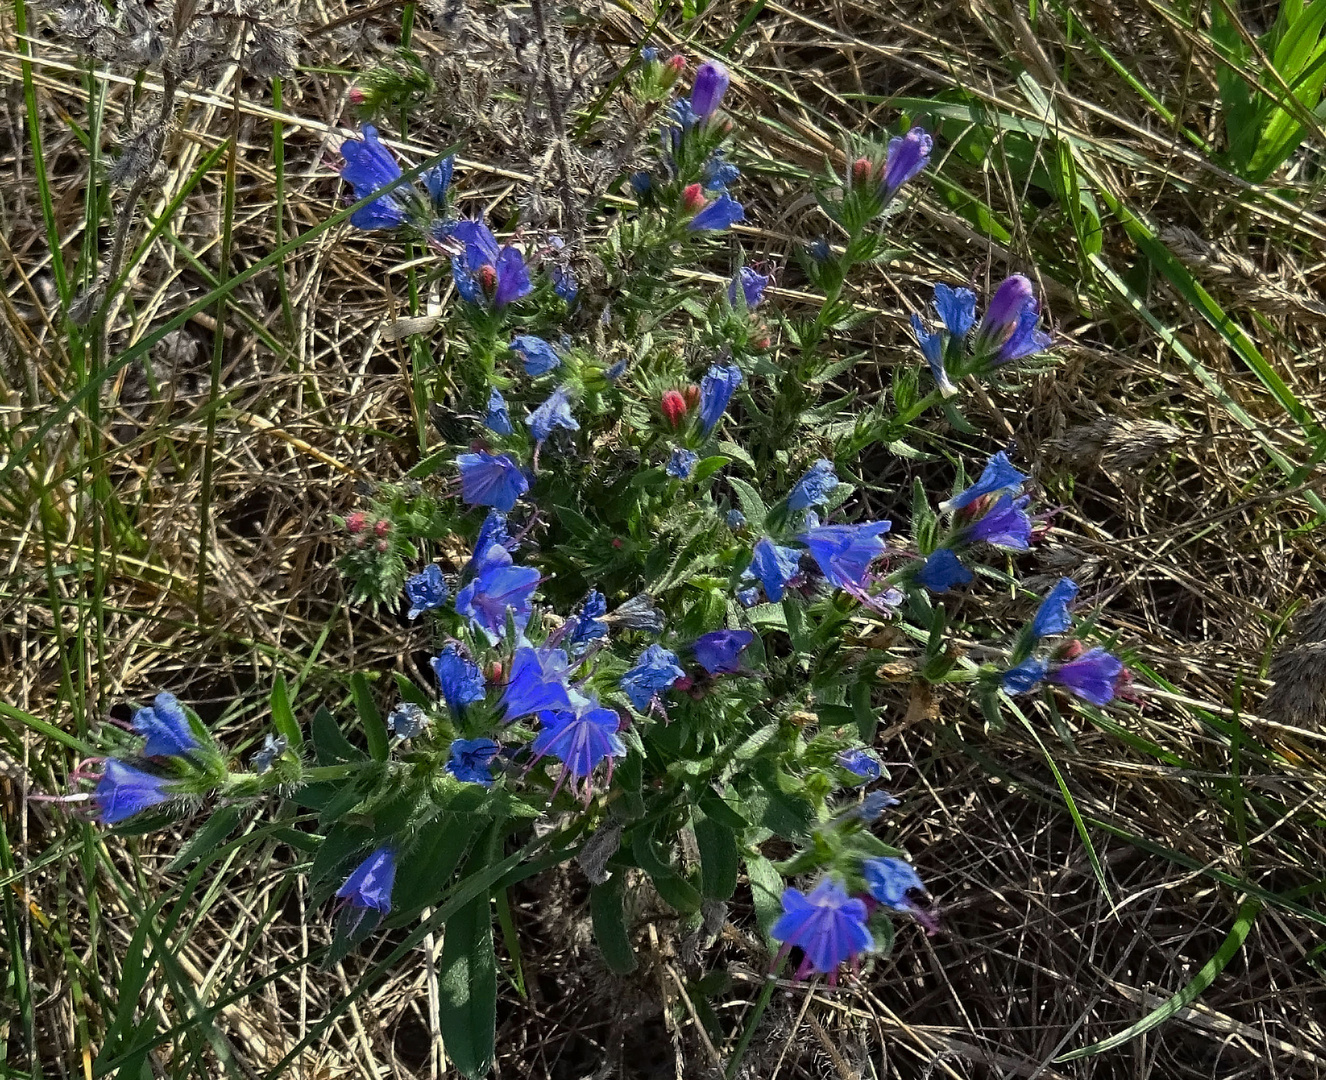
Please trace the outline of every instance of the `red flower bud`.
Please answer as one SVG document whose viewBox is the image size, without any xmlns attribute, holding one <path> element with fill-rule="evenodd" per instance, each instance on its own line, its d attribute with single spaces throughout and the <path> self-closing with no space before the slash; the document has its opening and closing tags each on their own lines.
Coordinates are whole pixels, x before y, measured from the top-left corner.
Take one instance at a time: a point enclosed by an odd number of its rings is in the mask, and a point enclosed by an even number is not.
<svg viewBox="0 0 1326 1080">
<path fill-rule="evenodd" d="M 360 106 L 366 101 L 366 94 L 359 86 L 349 88 L 348 99 L 351 105 Z"/>
<path fill-rule="evenodd" d="M 660 403 L 661 410 L 665 418 L 674 429 L 679 427 L 687 412 L 688 408 L 686 400 L 681 393 L 675 390 L 668 390 L 662 395 Z"/>
<path fill-rule="evenodd" d="M 678 53 L 673 55 L 666 61 L 666 65 L 670 70 L 679 75 L 686 69 L 687 62 L 683 54 Z"/>
<path fill-rule="evenodd" d="M 611 546 L 616 550 L 621 550 L 623 546 L 623 541 L 618 537 L 614 537 L 611 541 Z"/>
<path fill-rule="evenodd" d="M 485 264 L 478 269 L 476 276 L 482 289 L 486 292 L 491 293 L 496 289 L 497 281 L 497 273 L 495 268 L 489 264 Z"/>
<path fill-rule="evenodd" d="M 753 344 L 757 349 L 766 350 L 770 348 L 772 343 L 770 336 L 766 334 L 754 339 Z"/>
<path fill-rule="evenodd" d="M 490 683 L 497 684 L 501 682 L 503 675 L 503 665 L 501 661 L 494 661 L 489 666 L 487 674 L 487 679 Z"/>
<path fill-rule="evenodd" d="M 1059 658 L 1061 662 L 1071 661 L 1084 653 L 1086 648 L 1081 641 L 1074 639 L 1063 645 L 1059 652 Z"/>
<path fill-rule="evenodd" d="M 686 405 L 688 411 L 698 408 L 700 401 L 700 389 L 698 385 L 690 384 L 683 390 L 683 395 Z"/>
<path fill-rule="evenodd" d="M 689 185 L 684 189 L 682 197 L 682 208 L 684 212 L 693 214 L 697 212 L 704 206 L 706 201 L 703 188 L 700 183 L 694 183 Z"/>
<path fill-rule="evenodd" d="M 381 519 L 376 522 L 374 526 L 374 532 L 377 537 L 381 538 L 387 536 L 391 529 L 391 523 L 385 519 Z"/>
<path fill-rule="evenodd" d="M 376 544 L 376 550 L 381 554 L 386 554 L 390 548 L 389 542 L 385 539 L 379 539 Z"/>
<path fill-rule="evenodd" d="M 854 186 L 864 186 L 869 183 L 873 172 L 873 165 L 869 158 L 861 157 L 852 162 L 851 169 L 851 178 Z"/>
<path fill-rule="evenodd" d="M 352 513 L 346 518 L 345 525 L 346 531 L 352 535 L 359 533 L 365 528 L 367 518 L 364 512 L 357 511 Z"/>
</svg>

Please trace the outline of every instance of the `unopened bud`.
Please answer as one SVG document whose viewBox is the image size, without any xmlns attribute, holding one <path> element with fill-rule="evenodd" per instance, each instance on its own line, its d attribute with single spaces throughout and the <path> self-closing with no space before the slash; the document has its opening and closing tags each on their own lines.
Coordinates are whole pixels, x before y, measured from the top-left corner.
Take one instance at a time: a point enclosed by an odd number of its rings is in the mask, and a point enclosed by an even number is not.
<svg viewBox="0 0 1326 1080">
<path fill-rule="evenodd" d="M 690 384 L 683 390 L 683 395 L 686 405 L 688 411 L 698 408 L 700 401 L 700 389 L 698 385 Z"/>
<path fill-rule="evenodd" d="M 860 157 L 851 164 L 851 177 L 854 186 L 865 186 L 870 182 L 873 171 L 873 165 L 869 158 Z"/>
<path fill-rule="evenodd" d="M 684 212 L 693 214 L 699 211 L 706 203 L 703 187 L 700 183 L 694 183 L 689 185 L 684 189 L 682 197 L 682 208 Z"/>
<path fill-rule="evenodd" d="M 497 273 L 495 267 L 489 264 L 485 264 L 479 268 L 476 275 L 482 289 L 488 293 L 495 291 L 497 283 Z"/>
<path fill-rule="evenodd" d="M 504 670 L 503 665 L 501 661 L 494 661 L 489 665 L 487 673 L 487 680 L 493 684 L 497 684 L 501 682 Z"/>
<path fill-rule="evenodd" d="M 1086 649 L 1082 642 L 1076 639 L 1073 639 L 1064 644 L 1060 650 L 1058 658 L 1062 662 L 1071 661 L 1084 653 Z"/>
<path fill-rule="evenodd" d="M 345 525 L 346 531 L 352 535 L 362 532 L 365 527 L 367 518 L 365 513 L 357 511 L 352 513 L 346 518 Z"/>
<path fill-rule="evenodd" d="M 621 550 L 623 546 L 623 540 L 619 537 L 614 537 L 610 542 L 612 547 L 616 550 Z"/>
<path fill-rule="evenodd" d="M 668 423 L 675 429 L 680 426 L 688 410 L 687 400 L 677 390 L 668 390 L 662 395 L 660 403 L 661 410 Z"/>
<path fill-rule="evenodd" d="M 766 334 L 754 339 L 753 344 L 757 349 L 766 350 L 770 348 L 772 343 L 770 336 Z"/>
<path fill-rule="evenodd" d="M 348 97 L 350 104 L 357 106 L 363 105 L 366 100 L 366 95 L 362 88 L 357 86 L 349 88 Z"/>
<path fill-rule="evenodd" d="M 376 522 L 374 526 L 374 532 L 377 537 L 381 538 L 387 536 L 391 529 L 391 522 L 385 519 L 381 519 Z"/>
<path fill-rule="evenodd" d="M 381 554 L 386 554 L 390 549 L 390 543 L 385 539 L 379 539 L 376 544 L 376 550 Z"/>
</svg>

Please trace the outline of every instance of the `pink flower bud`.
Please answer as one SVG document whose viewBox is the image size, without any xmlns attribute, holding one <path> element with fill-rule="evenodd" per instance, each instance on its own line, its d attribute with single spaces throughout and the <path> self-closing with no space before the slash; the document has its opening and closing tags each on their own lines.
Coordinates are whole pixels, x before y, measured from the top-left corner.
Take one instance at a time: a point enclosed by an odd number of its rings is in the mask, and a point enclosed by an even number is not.
<svg viewBox="0 0 1326 1080">
<path fill-rule="evenodd" d="M 677 390 L 668 390 L 662 396 L 660 403 L 661 410 L 665 418 L 674 429 L 678 428 L 683 420 L 688 410 L 686 399 Z"/>
<path fill-rule="evenodd" d="M 366 527 L 367 517 L 364 512 L 357 511 L 352 513 L 346 518 L 345 525 L 346 530 L 349 534 L 354 535 L 360 533 Z"/>
<path fill-rule="evenodd" d="M 682 208 L 684 212 L 694 214 L 704 206 L 706 201 L 703 188 L 700 183 L 694 183 L 689 185 L 684 189 L 682 197 Z"/>
</svg>

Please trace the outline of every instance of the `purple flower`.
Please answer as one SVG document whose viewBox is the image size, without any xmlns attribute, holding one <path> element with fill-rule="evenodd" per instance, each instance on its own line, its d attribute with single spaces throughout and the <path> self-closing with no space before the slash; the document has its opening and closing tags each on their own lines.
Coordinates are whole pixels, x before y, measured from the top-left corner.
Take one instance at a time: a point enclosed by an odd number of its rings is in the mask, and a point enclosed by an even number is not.
<svg viewBox="0 0 1326 1080">
<path fill-rule="evenodd" d="M 934 306 L 944 326 L 953 339 L 961 341 L 966 337 L 975 323 L 976 296 L 973 290 L 963 287 L 954 288 L 938 282 L 934 287 Z"/>
<path fill-rule="evenodd" d="M 508 723 L 521 717 L 544 710 L 571 709 L 572 703 L 566 680 L 569 664 L 566 652 L 560 649 L 536 649 L 527 645 L 516 649 L 512 661 L 509 681 L 500 702 L 503 712 L 503 721 Z"/>
<path fill-rule="evenodd" d="M 678 149 L 685 134 L 694 127 L 697 119 L 688 99 L 679 99 L 668 108 L 660 132 L 660 137 L 664 153 L 669 155 Z M 667 161 L 671 164 L 670 155 Z"/>
<path fill-rule="evenodd" d="M 652 180 L 648 172 L 641 170 L 632 173 L 629 179 L 630 185 L 634 194 L 640 199 L 649 193 L 652 187 Z"/>
<path fill-rule="evenodd" d="M 1050 591 L 1041 603 L 1031 624 L 1031 636 L 1035 641 L 1044 637 L 1064 633 L 1072 627 L 1072 619 L 1068 608 L 1079 592 L 1079 586 L 1069 578 L 1062 578 Z"/>
<path fill-rule="evenodd" d="M 1025 313 L 1030 310 L 1034 314 L 1039 311 L 1032 284 L 1027 277 L 1015 274 L 1005 279 L 998 287 L 990 302 L 977 330 L 976 347 L 978 352 L 986 353 L 1001 349 L 1018 331 Z"/>
<path fill-rule="evenodd" d="M 693 649 L 696 660 L 711 676 L 740 672 L 740 655 L 754 639 L 752 631 L 723 629 L 705 634 L 696 640 Z"/>
<path fill-rule="evenodd" d="M 512 435 L 514 431 L 505 399 L 499 390 L 495 387 L 490 389 L 490 394 L 483 422 L 488 429 L 499 435 L 506 436 Z"/>
<path fill-rule="evenodd" d="M 840 482 L 835 472 L 833 463 L 827 459 L 818 459 L 796 483 L 789 495 L 787 504 L 790 511 L 799 511 L 815 505 L 826 505 L 830 494 L 838 487 Z"/>
<path fill-rule="evenodd" d="M 490 280 L 493 293 L 493 306 L 499 310 L 509 303 L 530 293 L 532 289 L 527 267 L 519 250 L 510 245 L 499 247 L 496 237 L 482 222 L 464 219 L 448 227 L 448 237 L 463 246 L 463 253 L 452 257 L 453 278 L 462 297 L 471 303 L 482 304 L 484 277 Z"/>
<path fill-rule="evenodd" d="M 899 800 L 888 792 L 880 791 L 875 791 L 866 795 L 862 802 L 852 810 L 853 816 L 866 823 L 873 823 L 887 809 L 899 805 Z"/>
<path fill-rule="evenodd" d="M 167 780 L 112 758 L 105 762 L 104 771 L 93 792 L 93 801 L 97 804 L 99 820 L 104 824 L 115 824 L 170 799 L 172 795 L 164 790 Z"/>
<path fill-rule="evenodd" d="M 528 427 L 538 443 L 544 442 L 551 434 L 554 429 L 579 430 L 580 426 L 571 413 L 567 388 L 559 385 L 548 398 L 528 416 Z"/>
<path fill-rule="evenodd" d="M 448 591 L 440 568 L 435 564 L 430 564 L 422 572 L 406 579 L 404 589 L 411 606 L 408 612 L 408 619 L 413 620 L 425 611 L 441 607 L 447 599 Z"/>
<path fill-rule="evenodd" d="M 1048 668 L 1047 662 L 1041 658 L 1030 657 L 1021 663 L 1005 671 L 1001 679 L 1002 689 L 1011 696 L 1028 693 L 1045 678 Z"/>
<path fill-rule="evenodd" d="M 759 580 L 770 600 L 775 601 L 781 600 L 787 583 L 799 572 L 800 553 L 795 549 L 776 544 L 769 537 L 763 537 L 754 545 L 751 562 L 745 574 Z"/>
<path fill-rule="evenodd" d="M 911 324 L 918 343 L 938 389 L 944 398 L 952 397 L 959 391 L 949 378 L 944 362 L 944 341 L 939 331 L 927 332 L 919 316 L 913 312 L 910 317 Z"/>
<path fill-rule="evenodd" d="M 380 142 L 376 127 L 366 124 L 362 130 L 362 140 L 345 140 L 339 149 L 346 163 L 341 172 L 342 178 L 353 186 L 356 202 L 386 187 L 402 177 L 402 170 L 390 151 Z M 386 194 L 358 209 L 350 217 L 351 224 L 358 228 L 367 230 L 398 227 L 406 220 L 406 214 L 391 194 Z"/>
<path fill-rule="evenodd" d="M 843 751 L 837 755 L 836 762 L 839 767 L 853 774 L 861 781 L 872 781 L 880 778 L 882 774 L 882 764 L 875 754 L 867 750 L 858 748 Z"/>
<path fill-rule="evenodd" d="M 573 655 L 582 650 L 592 641 L 608 634 L 609 628 L 603 617 L 606 613 L 606 599 L 602 593 L 596 590 L 590 590 L 579 613 L 568 620 L 566 635 L 564 640 L 568 649 Z"/>
<path fill-rule="evenodd" d="M 720 61 L 708 60 L 701 64 L 697 70 L 690 102 L 691 111 L 701 120 L 706 120 L 718 109 L 730 83 L 730 77 L 727 69 Z"/>
<path fill-rule="evenodd" d="M 480 559 L 490 544 L 497 544 L 509 550 L 513 546 L 507 530 L 505 514 L 495 509 L 491 509 L 482 524 L 473 549 L 473 554 L 462 571 L 461 578 L 468 579 L 476 570 Z"/>
<path fill-rule="evenodd" d="M 965 585 L 973 580 L 973 573 L 960 562 L 956 554 L 950 548 L 939 548 L 926 558 L 916 575 L 916 581 L 933 593 L 941 593 L 960 585 Z"/>
<path fill-rule="evenodd" d="M 503 247 L 495 263 L 497 282 L 493 299 L 494 307 L 499 310 L 511 302 L 527 295 L 532 291 L 532 284 L 521 252 L 513 246 L 508 245 Z"/>
<path fill-rule="evenodd" d="M 680 449 L 674 449 L 665 468 L 667 475 L 680 480 L 685 480 L 689 478 L 698 460 L 698 455 L 691 450 Z"/>
<path fill-rule="evenodd" d="M 378 912 L 380 916 L 387 914 L 391 909 L 390 899 L 396 870 L 394 852 L 385 846 L 375 850 L 352 872 L 337 892 L 336 896 L 347 901 L 349 906 L 362 912 L 370 910 Z"/>
<path fill-rule="evenodd" d="M 1039 330 L 1039 303 L 1033 298 L 1023 311 L 1013 332 L 999 349 L 996 359 L 998 363 L 1004 363 L 1034 355 L 1046 349 L 1051 343 L 1050 336 Z"/>
<path fill-rule="evenodd" d="M 423 173 L 422 179 L 435 209 L 439 211 L 446 209 L 447 194 L 453 178 L 455 158 L 452 154 Z"/>
<path fill-rule="evenodd" d="M 527 374 L 532 377 L 538 377 L 546 374 L 557 368 L 561 363 L 561 359 L 550 343 L 536 335 L 521 335 L 513 338 L 510 348 L 520 356 Z"/>
<path fill-rule="evenodd" d="M 549 755 L 563 762 L 565 776 L 571 777 L 573 785 L 588 777 L 599 764 L 606 759 L 611 769 L 611 759 L 626 756 L 626 749 L 618 735 L 621 719 L 615 710 L 601 707 L 592 699 L 579 711 L 556 710 L 540 712 L 538 718 L 542 728 L 530 746 L 535 760 Z"/>
<path fill-rule="evenodd" d="M 674 653 L 654 643 L 644 650 L 632 668 L 621 678 L 619 685 L 636 709 L 642 713 L 647 711 L 655 697 L 664 692 L 685 675 Z"/>
<path fill-rule="evenodd" d="M 841 885 L 826 877 L 808 896 L 793 887 L 786 888 L 781 899 L 784 912 L 771 929 L 771 937 L 784 943 L 784 952 L 796 946 L 803 950 L 804 958 L 797 974 L 798 979 L 812 972 L 834 976 L 842 963 L 852 961 L 873 947 L 873 938 L 866 924 L 867 910 L 863 900 L 849 896 Z"/>
<path fill-rule="evenodd" d="M 568 305 L 573 304 L 578 295 L 579 290 L 577 281 L 571 267 L 562 262 L 554 262 L 549 267 L 548 273 L 553 286 L 553 292 Z"/>
<path fill-rule="evenodd" d="M 1097 646 L 1077 658 L 1059 666 L 1050 673 L 1049 680 L 1063 686 L 1077 696 L 1097 706 L 1105 706 L 1114 696 L 1115 686 L 1123 669 L 1122 661 Z"/>
<path fill-rule="evenodd" d="M 132 719 L 133 730 L 147 739 L 142 753 L 147 757 L 164 756 L 183 756 L 200 747 L 192 731 L 186 714 L 173 694 L 164 692 L 156 695 L 152 706 L 138 709 Z"/>
<path fill-rule="evenodd" d="M 885 542 L 879 538 L 891 528 L 891 521 L 883 521 L 844 525 L 817 526 L 807 529 L 796 538 L 806 545 L 827 581 L 832 585 L 859 596 L 865 586 L 870 564 L 886 550 Z"/>
<path fill-rule="evenodd" d="M 511 554 L 500 544 L 490 543 L 475 556 L 476 576 L 458 592 L 454 605 L 457 613 L 467 618 L 493 642 L 505 635 L 508 610 L 518 631 L 524 629 L 532 611 L 531 598 L 541 579 L 536 568 L 513 565 Z"/>
<path fill-rule="evenodd" d="M 462 498 L 471 505 L 491 506 L 503 512 L 511 512 L 517 499 L 529 489 L 529 482 L 514 460 L 508 454 L 494 455 L 482 452 L 458 455 L 457 461 L 461 476 Z"/>
<path fill-rule="evenodd" d="M 1025 509 L 1030 500 L 1029 496 L 1021 496 L 1016 499 L 1006 493 L 978 520 L 965 530 L 964 539 L 968 542 L 982 542 L 1015 550 L 1027 550 L 1030 545 L 1032 523 Z"/>
<path fill-rule="evenodd" d="M 430 662 L 438 682 L 442 696 L 453 715 L 459 715 L 464 706 L 485 699 L 485 681 L 480 668 L 461 654 L 455 643 L 450 643 Z"/>
<path fill-rule="evenodd" d="M 482 737 L 474 739 L 455 739 L 450 746 L 450 757 L 446 764 L 445 768 L 453 777 L 462 782 L 479 784 L 485 787 L 491 786 L 493 781 L 490 764 L 500 751 L 499 744 L 491 739 Z"/>
<path fill-rule="evenodd" d="M 939 508 L 943 513 L 963 509 L 983 496 L 1018 489 L 1027 481 L 1028 477 L 1012 466 L 1005 452 L 1001 451 L 992 456 L 985 467 L 978 481 L 953 498 L 939 504 Z"/>
<path fill-rule="evenodd" d="M 720 231 L 728 228 L 734 224 L 745 220 L 743 206 L 726 193 L 725 192 L 698 212 L 687 224 L 688 231 Z"/>
<path fill-rule="evenodd" d="M 763 294 L 771 279 L 771 275 L 762 275 L 749 266 L 742 266 L 728 285 L 728 298 L 732 306 L 737 306 L 739 294 L 744 300 L 745 307 L 751 311 L 760 304 Z"/>
<path fill-rule="evenodd" d="M 903 137 L 891 139 L 888 145 L 885 166 L 880 188 L 880 196 L 887 203 L 902 186 L 923 170 L 928 163 L 933 144 L 931 136 L 922 128 L 916 126 Z"/>
<path fill-rule="evenodd" d="M 712 365 L 701 381 L 700 390 L 699 416 L 703 433 L 707 435 L 711 432 L 725 411 L 737 387 L 741 385 L 743 377 L 739 368 L 734 365 L 722 366 Z"/>
</svg>

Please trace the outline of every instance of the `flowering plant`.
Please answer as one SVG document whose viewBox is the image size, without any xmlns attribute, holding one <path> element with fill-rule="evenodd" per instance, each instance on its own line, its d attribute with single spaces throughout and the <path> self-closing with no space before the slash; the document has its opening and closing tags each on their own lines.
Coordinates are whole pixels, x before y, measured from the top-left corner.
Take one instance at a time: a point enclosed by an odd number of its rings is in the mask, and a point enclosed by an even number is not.
<svg viewBox="0 0 1326 1080">
<path fill-rule="evenodd" d="M 304 732 L 282 681 L 271 694 L 272 732 L 245 770 L 234 770 L 201 724 L 166 693 L 134 715 L 139 744 L 115 737 L 91 795 L 103 823 L 149 825 L 217 800 L 209 837 L 237 826 L 242 808 L 276 792 L 317 814 L 317 843 L 308 874 L 316 899 L 340 901 L 331 961 L 386 928 L 413 924 L 430 908 L 444 925 L 441 1022 L 452 1060 L 471 1077 L 492 1063 L 496 965 L 489 906 L 493 893 L 549 865 L 575 858 L 591 886 L 590 913 L 606 964 L 617 972 L 635 966 L 626 890 L 643 880 L 695 930 L 718 928 L 743 876 L 776 962 L 798 949 L 797 975 L 839 974 L 889 950 L 899 913 L 937 933 L 941 917 L 905 852 L 876 834 L 895 798 L 878 786 L 889 774 L 875 752 L 884 664 L 905 662 L 918 683 L 970 689 L 995 724 L 1013 696 L 1063 691 L 1096 707 L 1108 704 L 1127 684 L 1123 661 L 1072 636 L 1076 585 L 1061 581 L 1011 641 L 985 626 L 982 649 L 961 649 L 943 598 L 987 578 L 1016 582 L 1016 559 L 1048 529 L 1048 514 L 1033 512 L 1034 483 L 1000 450 L 969 485 L 954 469 L 948 499 L 933 503 L 920 479 L 909 496 L 910 533 L 869 513 L 860 456 L 871 447 L 906 448 L 928 409 L 954 410 L 962 386 L 1048 349 L 1031 280 L 1015 273 L 996 289 L 979 323 L 974 289 L 935 285 L 936 330 L 913 315 L 919 355 L 873 407 L 830 397 L 832 381 L 860 361 L 843 338 L 858 318 L 851 273 L 887 257 L 883 227 L 927 168 L 934 144 L 920 126 L 853 154 L 818 194 L 833 235 L 796 254 L 821 303 L 808 318 L 779 311 L 773 266 L 740 262 L 715 285 L 677 274 L 695 263 L 716 264 L 745 216 L 732 126 L 722 109 L 732 78 L 717 60 L 699 65 L 688 96 L 671 97 L 680 65 L 646 54 L 632 84 L 640 103 L 660 105 L 657 149 L 621 182 L 631 200 L 591 253 L 584 239 L 503 229 L 457 208 L 454 159 L 434 163 L 413 184 L 373 125 L 342 142 L 343 177 L 359 204 L 349 222 L 390 244 L 396 234 L 428 249 L 444 303 L 442 345 L 418 377 L 441 409 L 440 440 L 405 477 L 384 478 L 366 506 L 337 521 L 351 593 L 362 604 L 395 605 L 430 653 L 431 685 L 362 671 L 347 676 L 354 720 L 319 706 Z M 921 392 L 920 362 L 934 386 Z"/>
</svg>

